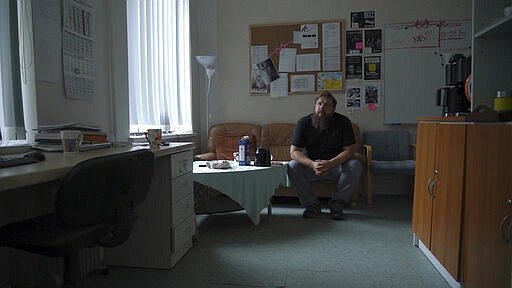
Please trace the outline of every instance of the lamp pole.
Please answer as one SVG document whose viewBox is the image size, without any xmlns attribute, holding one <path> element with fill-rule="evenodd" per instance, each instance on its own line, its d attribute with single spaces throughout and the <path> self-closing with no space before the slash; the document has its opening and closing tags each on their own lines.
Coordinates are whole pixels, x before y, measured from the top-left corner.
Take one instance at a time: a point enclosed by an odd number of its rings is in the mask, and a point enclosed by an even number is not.
<svg viewBox="0 0 512 288">
<path fill-rule="evenodd" d="M 209 97 L 211 85 L 211 80 L 215 72 L 216 71 L 214 67 L 216 58 L 215 56 L 196 56 L 196 59 L 199 64 L 202 65 L 205 70 L 206 76 L 207 76 L 207 80 L 206 103 L 206 108 L 205 106 L 206 114 L 206 130 L 208 134 L 210 115 L 211 117 L 209 110 Z"/>
</svg>

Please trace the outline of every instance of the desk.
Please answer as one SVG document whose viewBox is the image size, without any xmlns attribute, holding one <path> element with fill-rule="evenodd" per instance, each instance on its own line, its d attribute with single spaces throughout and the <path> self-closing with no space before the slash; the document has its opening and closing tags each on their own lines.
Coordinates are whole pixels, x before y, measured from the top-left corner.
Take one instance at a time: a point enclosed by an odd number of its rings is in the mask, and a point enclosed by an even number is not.
<svg viewBox="0 0 512 288">
<path fill-rule="evenodd" d="M 207 167 L 200 167 L 200 165 L 205 165 L 207 161 L 195 161 L 193 167 L 193 173 L 194 181 L 218 190 L 231 198 L 243 207 L 255 226 L 259 223 L 261 210 L 267 206 L 276 189 L 280 185 L 287 185 L 287 165 L 273 165 L 270 167 L 244 166 L 239 166 L 235 161 L 230 161 L 232 168 L 228 169 L 211 169 Z"/>
<path fill-rule="evenodd" d="M 195 215 L 193 209 L 192 163 L 192 151 L 195 147 L 194 143 L 177 143 L 150 149 L 155 155 L 155 168 L 149 192 L 145 200 L 137 208 L 138 218 L 127 242 L 116 248 L 105 249 L 105 260 L 108 264 L 141 267 L 170 269 L 188 250 L 192 244 L 192 236 L 195 232 Z M 0 226 L 13 222 L 53 212 L 54 185 L 75 165 L 82 161 L 101 156 L 148 148 L 148 146 L 135 146 L 131 147 L 115 147 L 71 154 L 45 152 L 46 160 L 38 163 L 4 168 L 0 168 Z M 20 262 L 14 249 L 0 249 L 0 281 L 17 282 L 10 278 L 23 273 L 14 270 L 19 266 L 12 263 Z M 27 267 L 25 275 L 33 281 L 41 280 L 38 273 L 49 273 L 46 267 Z M 16 284 L 20 286 L 34 286 L 39 283 L 26 282 Z M 39 259 L 34 258 L 29 261 L 35 265 L 42 263 Z M 52 263 L 56 268 L 61 266 Z"/>
<path fill-rule="evenodd" d="M 114 147 L 83 152 L 67 154 L 54 152 L 43 152 L 47 160 L 32 164 L 1 168 L 0 171 L 0 192 L 7 190 L 25 187 L 36 184 L 44 183 L 62 178 L 70 169 L 78 163 L 88 159 L 142 149 L 148 149 L 148 146 L 132 146 L 128 147 Z M 157 158 L 158 157 L 194 148 L 194 143 L 171 143 L 167 146 L 163 146 L 160 148 L 151 149 Z"/>
</svg>

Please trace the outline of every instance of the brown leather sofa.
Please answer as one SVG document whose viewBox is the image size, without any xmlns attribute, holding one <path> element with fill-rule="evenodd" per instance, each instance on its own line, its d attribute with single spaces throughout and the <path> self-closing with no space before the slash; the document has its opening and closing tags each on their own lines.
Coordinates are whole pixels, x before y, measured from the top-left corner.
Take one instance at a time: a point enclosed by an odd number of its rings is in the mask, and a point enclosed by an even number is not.
<svg viewBox="0 0 512 288">
<path fill-rule="evenodd" d="M 194 160 L 233 160 L 233 152 L 237 152 L 237 143 L 240 138 L 245 135 L 249 136 L 251 140 L 251 148 L 253 154 L 254 148 L 262 146 L 270 148 L 273 159 L 273 161 L 290 161 L 290 145 L 295 124 L 291 123 L 273 123 L 262 126 L 249 123 L 222 123 L 211 126 L 209 130 L 207 152 L 200 154 L 194 156 Z M 359 160 L 365 168 L 361 180 L 362 180 L 368 175 L 366 149 L 364 149 L 361 140 L 359 128 L 356 124 L 352 123 L 358 149 L 355 158 Z M 322 182 L 315 182 L 313 186 L 314 193 L 319 197 L 329 198 L 336 187 L 336 183 L 331 181 L 324 181 Z M 281 186 L 276 191 L 276 196 L 293 197 L 297 196 L 294 190 L 290 187 Z M 351 197 L 351 205 L 355 207 L 362 190 L 362 185 L 360 184 Z M 371 189 L 366 188 L 366 197 L 369 204 L 371 204 Z M 360 181 L 360 183 L 364 183 L 365 181 Z"/>
</svg>

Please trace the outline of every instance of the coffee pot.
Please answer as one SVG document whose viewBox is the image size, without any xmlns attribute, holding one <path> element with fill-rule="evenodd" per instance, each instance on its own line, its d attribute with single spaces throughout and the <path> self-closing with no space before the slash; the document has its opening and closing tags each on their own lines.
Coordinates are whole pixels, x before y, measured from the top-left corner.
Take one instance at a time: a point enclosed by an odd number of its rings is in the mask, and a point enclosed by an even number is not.
<svg viewBox="0 0 512 288">
<path fill-rule="evenodd" d="M 255 160 L 254 165 L 256 166 L 267 167 L 271 166 L 271 152 L 269 148 L 265 147 L 258 147 L 255 152 Z"/>
</svg>

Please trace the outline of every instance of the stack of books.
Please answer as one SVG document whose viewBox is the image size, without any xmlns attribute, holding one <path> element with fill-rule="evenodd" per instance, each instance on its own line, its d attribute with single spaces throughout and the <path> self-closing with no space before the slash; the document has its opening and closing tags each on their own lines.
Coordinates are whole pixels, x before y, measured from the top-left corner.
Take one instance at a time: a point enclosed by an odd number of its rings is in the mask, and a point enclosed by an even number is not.
<svg viewBox="0 0 512 288">
<path fill-rule="evenodd" d="M 62 145 L 60 131 L 65 130 L 77 130 L 82 131 L 83 138 L 82 139 L 82 144 L 80 147 L 80 151 L 108 147 L 112 145 L 108 140 L 107 133 L 103 131 L 98 127 L 94 126 L 77 123 L 63 123 L 65 124 L 47 125 L 41 125 L 39 126 L 35 135 L 35 143 L 34 148 L 42 149 L 48 151 L 62 151 Z"/>
</svg>

